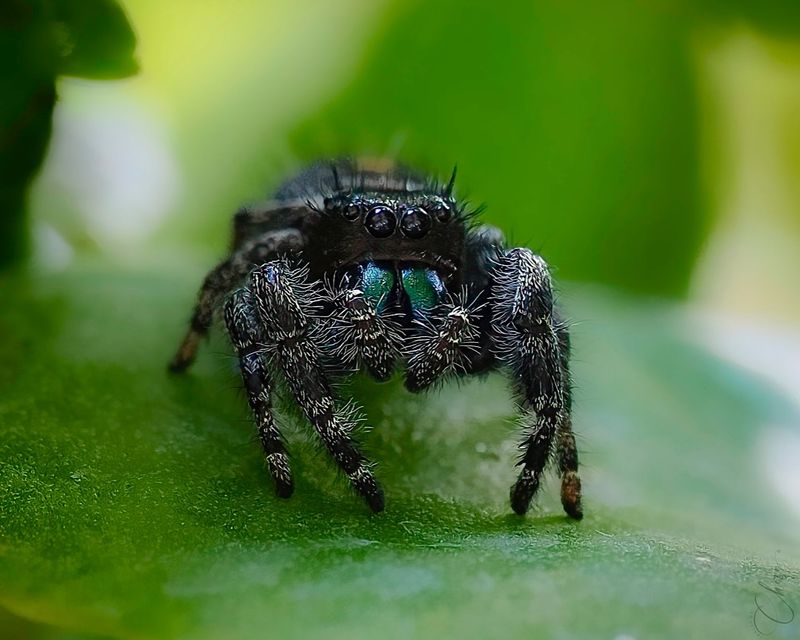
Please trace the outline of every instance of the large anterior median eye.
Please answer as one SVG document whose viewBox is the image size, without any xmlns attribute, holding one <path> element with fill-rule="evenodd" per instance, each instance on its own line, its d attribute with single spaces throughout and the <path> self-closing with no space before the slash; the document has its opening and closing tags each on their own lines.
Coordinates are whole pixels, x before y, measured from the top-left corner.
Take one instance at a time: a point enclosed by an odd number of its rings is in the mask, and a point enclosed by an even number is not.
<svg viewBox="0 0 800 640">
<path fill-rule="evenodd" d="M 383 205 L 379 205 L 372 208 L 365 217 L 364 224 L 370 234 L 378 238 L 385 238 L 391 236 L 395 229 L 397 222 L 394 212 L 389 208 Z"/>
<path fill-rule="evenodd" d="M 400 221 L 400 227 L 403 234 L 408 237 L 414 239 L 419 239 L 425 236 L 431 228 L 431 220 L 429 215 L 424 209 L 415 206 L 407 208 Z"/>
<path fill-rule="evenodd" d="M 384 310 L 391 300 L 391 295 L 395 286 L 395 274 L 393 269 L 370 262 L 363 266 L 361 278 L 361 287 L 364 293 L 364 297 L 375 305 L 377 312 L 380 313 Z"/>
<path fill-rule="evenodd" d="M 406 267 L 401 270 L 402 285 L 410 304 L 412 311 L 417 312 L 427 311 L 436 306 L 445 292 L 444 284 L 436 271 L 432 269 L 423 267 Z"/>
</svg>

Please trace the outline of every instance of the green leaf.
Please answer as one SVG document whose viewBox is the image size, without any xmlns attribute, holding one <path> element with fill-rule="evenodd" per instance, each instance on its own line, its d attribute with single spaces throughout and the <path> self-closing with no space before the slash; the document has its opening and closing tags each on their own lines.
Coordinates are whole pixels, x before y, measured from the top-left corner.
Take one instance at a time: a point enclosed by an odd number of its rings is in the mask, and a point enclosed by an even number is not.
<svg viewBox="0 0 800 640">
<path fill-rule="evenodd" d="M 394 155 L 447 176 L 453 164 L 459 164 L 459 194 L 467 193 L 474 203 L 488 202 L 485 220 L 515 231 L 514 242 L 538 249 L 566 278 L 614 284 L 635 291 L 674 295 L 683 292 L 708 229 L 699 194 L 696 84 L 691 58 L 694 32 L 691 12 L 671 11 L 657 3 L 601 2 L 594 3 L 510 2 L 502 4 L 440 0 L 397 4 L 384 29 L 375 36 L 357 75 L 327 107 L 297 128 L 292 138 L 301 155 L 310 160 L 327 153 Z"/>
<path fill-rule="evenodd" d="M 63 50 L 60 74 L 99 79 L 123 78 L 138 73 L 138 65 L 134 56 L 136 37 L 123 10 L 115 0 L 57 0 L 53 3 L 54 17 L 61 28 Z"/>
<path fill-rule="evenodd" d="M 20 261 L 27 255 L 29 240 L 25 210 L 28 185 L 39 168 L 46 150 L 51 130 L 52 113 L 56 99 L 55 81 L 58 51 L 48 13 L 42 3 L 23 0 L 6 0 L 0 8 L 0 115 L 0 268 Z"/>
<path fill-rule="evenodd" d="M 74 75 L 91 78 L 122 78 L 134 73 L 139 69 L 133 56 L 135 37 L 124 13 L 113 0 L 4 0 L 0 13 L 0 155 L 0 268 L 20 263 L 29 253 L 30 236 L 26 211 L 28 189 L 43 160 L 51 134 L 53 109 L 56 102 L 56 77 L 61 74 Z"/>
<path fill-rule="evenodd" d="M 27 629 L 31 637 L 104 636 L 128 638 L 383 637 L 566 637 L 751 637 L 755 596 L 775 613 L 776 595 L 759 584 L 781 589 L 796 606 L 800 580 L 796 517 L 776 495 L 757 450 L 767 425 L 797 422 L 797 411 L 767 384 L 714 358 L 690 332 L 689 316 L 679 307 L 638 303 L 600 291 L 570 288 L 564 302 L 575 320 L 576 426 L 583 460 L 586 519 L 573 523 L 560 512 L 555 478 L 543 488 L 538 509 L 524 519 L 511 515 L 507 504 L 516 436 L 513 405 L 501 376 L 449 385 L 424 397 L 408 395 L 397 380 L 383 386 L 359 379 L 350 389 L 363 401 L 374 429 L 363 437 L 387 493 L 387 511 L 375 516 L 348 491 L 292 411 L 282 413 L 297 478 L 296 496 L 287 502 L 274 498 L 226 344 L 218 335 L 188 376 L 169 376 L 164 367 L 180 334 L 202 270 L 166 263 L 159 272 L 119 272 L 105 265 L 82 265 L 63 275 L 6 277 L 0 286 L 0 574 L 0 605 L 14 615 L 0 616 L 0 636 Z M 775 637 L 797 635 L 799 624 L 778 626 Z"/>
</svg>

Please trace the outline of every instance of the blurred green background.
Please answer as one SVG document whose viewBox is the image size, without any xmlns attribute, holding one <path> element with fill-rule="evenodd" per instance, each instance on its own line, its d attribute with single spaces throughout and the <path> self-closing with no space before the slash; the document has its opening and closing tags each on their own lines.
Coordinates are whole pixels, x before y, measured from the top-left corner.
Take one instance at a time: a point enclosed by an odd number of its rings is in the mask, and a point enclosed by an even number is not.
<svg viewBox="0 0 800 640">
<path fill-rule="evenodd" d="M 800 474 L 800 40 L 800 5 L 796 2 L 486 2 L 387 0 L 297 1 L 7 0 L 0 9 L 0 363 L 0 631 L 13 638 L 246 638 L 313 634 L 411 636 L 638 637 L 799 637 L 800 622 L 775 623 L 800 605 Z M 458 194 L 488 206 L 484 218 L 551 262 L 575 326 L 577 418 L 589 515 L 578 525 L 560 517 L 554 482 L 544 490 L 539 511 L 524 520 L 507 517 L 506 492 L 513 475 L 513 406 L 499 376 L 421 399 L 404 395 L 396 381 L 381 387 L 357 379 L 355 389 L 377 429 L 365 436 L 387 490 L 389 512 L 379 518 L 367 516 L 312 448 L 296 418 L 286 415 L 300 482 L 295 500 L 280 504 L 272 497 L 240 398 L 227 346 L 217 335 L 190 376 L 176 381 L 162 372 L 204 273 L 226 250 L 231 215 L 241 203 L 262 198 L 305 162 L 338 153 L 394 157 L 444 177 L 458 163 Z"/>
</svg>

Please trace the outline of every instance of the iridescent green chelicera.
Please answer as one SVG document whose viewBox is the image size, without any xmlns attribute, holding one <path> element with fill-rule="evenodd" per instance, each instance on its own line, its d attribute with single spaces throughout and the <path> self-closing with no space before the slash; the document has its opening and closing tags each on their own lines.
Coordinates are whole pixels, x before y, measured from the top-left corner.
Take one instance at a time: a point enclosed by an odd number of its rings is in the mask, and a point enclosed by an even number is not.
<svg viewBox="0 0 800 640">
<path fill-rule="evenodd" d="M 370 262 L 364 265 L 362 273 L 362 287 L 365 298 L 373 303 L 378 313 L 382 312 L 390 301 L 392 292 L 395 286 L 395 274 L 393 269 Z"/>
<path fill-rule="evenodd" d="M 406 267 L 402 269 L 401 274 L 403 288 L 408 297 L 412 310 L 418 312 L 430 310 L 437 305 L 444 291 L 444 286 L 438 274 L 431 268 L 419 267 Z"/>
</svg>

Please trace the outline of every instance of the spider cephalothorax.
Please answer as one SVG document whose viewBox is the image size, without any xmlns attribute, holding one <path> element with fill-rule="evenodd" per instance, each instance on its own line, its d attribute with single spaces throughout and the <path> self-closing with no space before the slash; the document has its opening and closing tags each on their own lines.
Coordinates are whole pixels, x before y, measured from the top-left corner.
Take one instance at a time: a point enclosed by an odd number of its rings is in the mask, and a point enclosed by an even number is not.
<svg viewBox="0 0 800 640">
<path fill-rule="evenodd" d="M 404 368 L 406 388 L 418 392 L 451 375 L 468 375 L 499 368 L 508 371 L 519 401 L 524 428 L 518 480 L 511 489 L 511 504 L 516 513 L 524 514 L 538 488 L 542 472 L 554 451 L 562 481 L 561 498 L 565 511 L 575 519 L 582 516 L 577 454 L 572 430 L 568 330 L 554 310 L 550 275 L 545 261 L 527 248 L 506 248 L 499 230 L 475 224 L 475 214 L 453 198 L 453 180 L 443 185 L 398 165 L 372 166 L 346 159 L 314 164 L 280 187 L 271 201 L 242 209 L 235 216 L 231 255 L 210 272 L 203 283 L 188 332 L 170 366 L 180 372 L 192 362 L 200 340 L 210 329 L 215 309 L 224 301 L 224 322 L 240 362 L 242 378 L 278 495 L 288 498 L 294 489 L 288 456 L 273 417 L 271 397 L 275 375 L 282 377 L 303 413 L 354 487 L 376 512 L 384 509 L 383 493 L 352 435 L 360 416 L 352 402 L 343 403 L 335 397 L 331 380 L 363 368 L 378 380 L 387 379 L 398 366 Z"/>
</svg>

